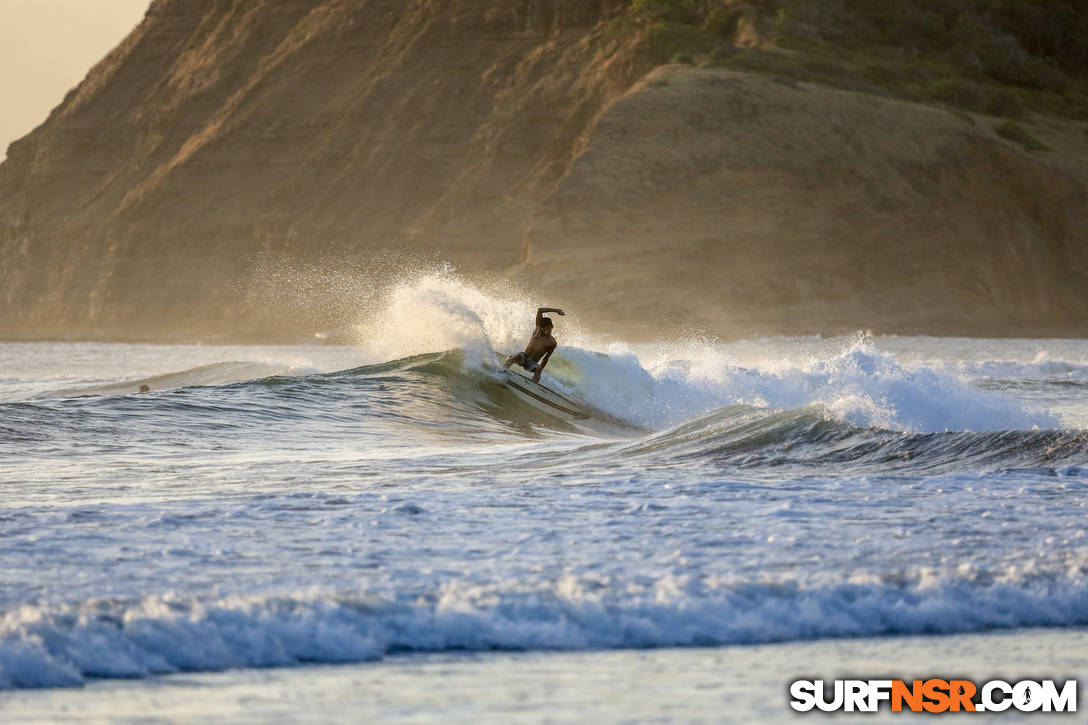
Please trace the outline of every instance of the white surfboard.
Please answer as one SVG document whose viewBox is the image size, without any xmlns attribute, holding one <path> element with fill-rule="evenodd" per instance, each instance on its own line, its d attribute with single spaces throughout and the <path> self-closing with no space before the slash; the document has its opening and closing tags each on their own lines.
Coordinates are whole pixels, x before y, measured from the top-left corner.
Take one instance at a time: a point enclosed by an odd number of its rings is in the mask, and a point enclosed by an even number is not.
<svg viewBox="0 0 1088 725">
<path fill-rule="evenodd" d="M 502 381 L 510 388 L 519 399 L 538 409 L 565 420 L 585 420 L 591 417 L 577 403 L 557 392 L 552 390 L 541 384 L 533 382 L 530 378 L 510 370 L 502 370 Z"/>
</svg>

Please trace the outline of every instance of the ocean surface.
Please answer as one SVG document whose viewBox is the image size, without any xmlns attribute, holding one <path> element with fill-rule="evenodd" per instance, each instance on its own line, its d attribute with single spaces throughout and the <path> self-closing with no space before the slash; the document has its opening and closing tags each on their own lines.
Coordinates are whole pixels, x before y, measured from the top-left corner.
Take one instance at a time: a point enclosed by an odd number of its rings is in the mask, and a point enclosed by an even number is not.
<svg viewBox="0 0 1088 725">
<path fill-rule="evenodd" d="M 189 346 L 58 343 L 0 343 L 0 690 L 78 686 L 104 678 L 153 678 L 162 674 L 385 661 L 407 653 L 611 651 L 787 643 L 911 635 L 958 635 L 1041 627 L 1072 632 L 1088 624 L 1088 340 L 985 340 L 858 336 L 721 342 L 689 338 L 635 346 L 584 330 L 573 315 L 555 318 L 559 348 L 541 381 L 584 404 L 594 418 L 574 425 L 521 403 L 499 380 L 499 355 L 520 349 L 531 330 L 534 309 L 526 300 L 489 295 L 448 275 L 432 275 L 398 287 L 379 323 L 361 329 L 358 346 Z"/>
</svg>

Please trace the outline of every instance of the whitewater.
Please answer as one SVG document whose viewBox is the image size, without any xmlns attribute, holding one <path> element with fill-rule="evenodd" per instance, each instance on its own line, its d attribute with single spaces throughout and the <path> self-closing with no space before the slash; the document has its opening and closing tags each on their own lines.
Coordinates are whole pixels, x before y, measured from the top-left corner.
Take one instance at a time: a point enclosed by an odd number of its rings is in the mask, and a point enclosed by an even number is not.
<svg viewBox="0 0 1088 725">
<path fill-rule="evenodd" d="M 687 648 L 914 635 L 950 636 L 1041 627 L 1078 631 L 1088 622 L 1088 340 L 985 340 L 852 336 L 830 339 L 671 340 L 633 345 L 586 329 L 573 314 L 555 320 L 559 347 L 542 381 L 586 405 L 593 419 L 573 425 L 522 404 L 499 380 L 499 356 L 520 349 L 531 330 L 536 303 L 512 292 L 484 291 L 446 271 L 403 281 L 386 296 L 383 312 L 358 328 L 358 345 L 187 346 L 46 342 L 0 344 L 0 689 L 82 686 L 102 678 L 146 678 L 242 668 L 391 661 L 406 653 L 579 651 Z"/>
</svg>

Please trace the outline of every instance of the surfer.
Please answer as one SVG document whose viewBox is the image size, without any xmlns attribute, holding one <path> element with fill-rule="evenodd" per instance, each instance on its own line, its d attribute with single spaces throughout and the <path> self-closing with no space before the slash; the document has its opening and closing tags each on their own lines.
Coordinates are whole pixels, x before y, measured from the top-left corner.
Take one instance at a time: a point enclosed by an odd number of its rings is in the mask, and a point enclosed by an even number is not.
<svg viewBox="0 0 1088 725">
<path fill-rule="evenodd" d="M 557 342 L 551 335 L 553 327 L 552 320 L 544 315 L 553 312 L 561 316 L 566 316 L 562 309 L 541 307 L 537 309 L 536 320 L 536 327 L 524 351 L 508 357 L 504 363 L 504 368 L 508 368 L 513 364 L 519 364 L 525 369 L 533 373 L 533 382 L 539 382 L 541 374 L 557 346 Z"/>
</svg>

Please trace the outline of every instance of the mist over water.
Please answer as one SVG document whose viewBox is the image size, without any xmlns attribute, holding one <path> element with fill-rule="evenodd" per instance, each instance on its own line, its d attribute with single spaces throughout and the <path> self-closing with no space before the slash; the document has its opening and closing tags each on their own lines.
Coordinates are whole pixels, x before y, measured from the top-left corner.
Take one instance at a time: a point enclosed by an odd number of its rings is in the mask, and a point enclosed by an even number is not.
<svg viewBox="0 0 1088 725">
<path fill-rule="evenodd" d="M 1088 467 L 1088 341 L 895 338 L 779 339 L 727 343 L 681 340 L 635 345 L 597 337 L 572 315 L 555 320 L 559 346 L 543 382 L 584 404 L 594 418 L 578 425 L 560 421 L 522 403 L 499 381 L 499 358 L 524 346 L 537 304 L 515 292 L 484 291 L 445 271 L 405 279 L 380 300 L 381 314 L 359 329 L 359 346 L 225 347 L 33 343 L 0 345 L 0 472 L 6 504 L 0 512 L 0 687 L 76 685 L 91 677 L 374 659 L 399 651 L 610 648 L 701 645 L 1088 623 L 1088 547 L 1083 528 Z"/>
</svg>

